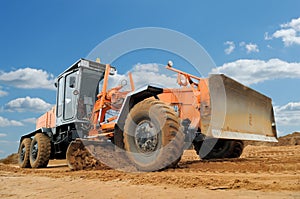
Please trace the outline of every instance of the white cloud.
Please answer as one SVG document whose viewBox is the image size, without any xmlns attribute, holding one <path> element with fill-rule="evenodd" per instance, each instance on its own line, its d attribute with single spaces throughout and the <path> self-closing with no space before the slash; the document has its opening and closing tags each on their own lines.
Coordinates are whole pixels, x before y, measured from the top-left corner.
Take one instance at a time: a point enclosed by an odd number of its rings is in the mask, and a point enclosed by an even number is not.
<svg viewBox="0 0 300 199">
<path fill-rule="evenodd" d="M 235 45 L 233 41 L 227 41 L 223 44 L 227 45 L 229 46 L 223 51 L 228 55 L 231 54 L 234 50 L 235 49 Z"/>
<path fill-rule="evenodd" d="M 28 96 L 24 98 L 19 98 L 12 100 L 6 104 L 4 106 L 4 110 L 10 111 L 13 112 L 26 112 L 24 111 L 33 112 L 44 112 L 49 110 L 53 105 L 50 104 L 39 98 L 32 98 Z"/>
<path fill-rule="evenodd" d="M 299 126 L 300 124 L 300 102 L 289 102 L 288 104 L 281 106 L 276 106 L 274 107 L 275 113 L 276 121 L 279 125 L 286 126 Z"/>
<path fill-rule="evenodd" d="M 272 36 L 270 36 L 268 32 L 265 32 L 264 37 L 265 40 L 272 40 Z"/>
<path fill-rule="evenodd" d="M 271 59 L 267 61 L 261 60 L 242 59 L 232 62 L 223 64 L 222 66 L 213 69 L 210 73 L 222 73 L 227 75 L 247 85 L 262 82 L 268 80 L 274 79 L 291 78 L 300 78 L 300 63 L 291 63 L 283 61 L 279 59 Z"/>
<path fill-rule="evenodd" d="M 164 70 L 156 63 L 152 63 L 144 64 L 139 63 L 135 65 L 134 65 L 132 70 L 131 71 L 135 87 L 136 88 L 138 88 L 147 84 L 154 84 L 159 85 L 163 87 L 167 87 L 171 88 L 174 87 L 178 87 L 177 82 L 177 78 L 173 75 L 177 75 L 174 73 L 171 75 L 166 74 Z M 109 87 L 117 86 L 123 79 L 127 80 L 128 84 L 126 87 L 128 91 L 130 88 L 130 83 L 127 75 L 123 75 L 117 74 L 114 76 L 110 77 L 109 82 Z"/>
<path fill-rule="evenodd" d="M 15 120 L 10 120 L 6 118 L 0 116 L 0 127 L 15 126 L 23 126 L 23 123 L 20 122 Z"/>
<path fill-rule="evenodd" d="M 289 22 L 285 24 L 281 24 L 281 27 L 284 28 L 292 28 L 297 31 L 300 31 L 300 17 L 296 19 L 293 19 Z"/>
<path fill-rule="evenodd" d="M 273 35 L 273 37 L 277 38 L 281 38 L 284 43 L 285 46 L 289 46 L 293 44 L 299 44 L 300 46 L 300 37 L 296 37 L 297 33 L 294 29 L 284 29 L 276 31 Z"/>
<path fill-rule="evenodd" d="M 0 97 L 3 97 L 8 95 L 8 92 L 7 92 L 3 90 L 2 91 L 2 86 L 0 86 Z"/>
<path fill-rule="evenodd" d="M 5 152 L 6 151 L 0 150 L 0 154 L 4 154 Z"/>
<path fill-rule="evenodd" d="M 138 63 L 140 64 L 135 65 L 132 72 L 133 79 L 136 86 L 136 88 L 143 85 L 148 84 L 157 84 L 166 87 L 177 87 L 177 80 L 174 76 L 170 76 L 166 74 L 164 74 L 162 70 L 160 72 L 158 64 L 154 63 L 146 64 L 142 64 Z M 147 70 L 142 69 L 146 66 L 149 69 Z"/>
<path fill-rule="evenodd" d="M 0 91 L 0 97 L 3 97 L 8 95 L 8 92 L 1 90 Z"/>
<path fill-rule="evenodd" d="M 135 71 L 146 71 L 159 72 L 159 68 L 158 64 L 154 63 L 150 63 L 144 64 L 139 63 L 135 65 L 133 69 Z"/>
<path fill-rule="evenodd" d="M 12 141 L 4 140 L 0 140 L 0 143 L 7 144 L 12 144 L 19 143 L 19 141 Z"/>
<path fill-rule="evenodd" d="M 36 122 L 36 118 L 26 118 L 28 119 L 23 119 L 22 122 L 31 123 L 35 124 Z"/>
<path fill-rule="evenodd" d="M 246 47 L 247 53 L 255 52 L 259 52 L 259 50 L 257 44 L 248 43 L 250 44 L 246 44 L 245 49 Z"/>
<path fill-rule="evenodd" d="M 281 38 L 285 46 L 290 46 L 294 44 L 296 44 L 300 45 L 300 16 L 299 18 L 293 19 L 290 22 L 283 24 L 280 25 L 281 29 L 278 30 L 273 33 L 272 36 L 268 36 L 268 34 L 267 35 L 268 37 L 267 38 L 265 33 L 265 39 L 268 40 L 272 39 L 273 38 Z"/>
<path fill-rule="evenodd" d="M 54 84 L 55 79 L 53 75 L 45 71 L 39 69 L 27 68 L 22 68 L 24 69 L 19 69 L 14 71 L 6 72 L 1 71 L 0 74 L 0 82 L 4 84 L 10 85 L 19 88 L 31 89 L 35 88 L 54 89 L 55 89 Z"/>
<path fill-rule="evenodd" d="M 6 137 L 7 135 L 8 134 L 0 133 L 0 137 Z"/>
<path fill-rule="evenodd" d="M 250 43 L 246 44 L 245 42 L 240 42 L 240 44 L 238 44 L 242 47 L 246 47 L 245 48 L 247 52 L 248 53 L 255 52 L 259 52 L 259 49 L 257 44 Z"/>
</svg>

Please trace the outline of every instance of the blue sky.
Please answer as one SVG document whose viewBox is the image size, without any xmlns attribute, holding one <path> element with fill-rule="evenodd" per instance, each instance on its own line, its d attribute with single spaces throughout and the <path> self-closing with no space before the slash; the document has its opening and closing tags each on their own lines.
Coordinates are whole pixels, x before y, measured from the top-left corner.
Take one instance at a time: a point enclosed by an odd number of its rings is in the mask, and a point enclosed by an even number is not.
<svg viewBox="0 0 300 199">
<path fill-rule="evenodd" d="M 86 57 L 91 50 L 101 42 L 115 34 L 134 28 L 151 27 L 159 27 L 171 29 L 182 33 L 192 38 L 204 47 L 214 61 L 217 67 L 212 71 L 226 74 L 271 97 L 277 114 L 277 124 L 280 136 L 296 131 L 300 131 L 300 30 L 300 1 L 187 1 L 132 1 L 25 1 L 3 0 L 0 4 L 0 106 L 0 158 L 17 150 L 19 136 L 35 129 L 34 120 L 55 103 L 55 91 L 51 85 L 55 77 L 71 64 L 81 57 Z M 133 53 L 119 59 L 115 64 L 122 65 L 119 71 L 125 71 L 137 64 L 164 63 L 171 57 L 166 53 L 147 51 Z"/>
</svg>

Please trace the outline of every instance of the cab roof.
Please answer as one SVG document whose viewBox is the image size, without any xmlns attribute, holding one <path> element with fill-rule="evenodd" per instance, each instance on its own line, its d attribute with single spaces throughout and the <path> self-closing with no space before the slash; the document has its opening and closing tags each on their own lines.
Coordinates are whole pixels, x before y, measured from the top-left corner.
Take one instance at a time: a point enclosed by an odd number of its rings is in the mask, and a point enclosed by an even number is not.
<svg viewBox="0 0 300 199">
<path fill-rule="evenodd" d="M 89 68 L 100 72 L 105 72 L 106 65 L 104 64 L 89 60 L 82 58 L 81 58 L 74 63 L 68 68 L 57 77 L 58 79 L 65 74 L 69 72 L 77 69 L 81 67 Z"/>
</svg>

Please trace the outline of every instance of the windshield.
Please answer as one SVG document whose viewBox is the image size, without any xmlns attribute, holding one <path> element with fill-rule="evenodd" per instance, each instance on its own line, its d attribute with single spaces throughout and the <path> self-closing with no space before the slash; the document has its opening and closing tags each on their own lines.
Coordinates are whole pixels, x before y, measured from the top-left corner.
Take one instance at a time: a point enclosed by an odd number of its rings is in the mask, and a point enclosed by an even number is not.
<svg viewBox="0 0 300 199">
<path fill-rule="evenodd" d="M 93 70 L 85 69 L 85 67 L 82 71 L 81 83 L 80 88 L 80 94 L 78 104 L 78 119 L 82 119 L 87 120 L 90 118 L 96 98 L 96 97 L 98 93 L 99 80 L 103 78 L 103 74 L 99 72 Z"/>
</svg>

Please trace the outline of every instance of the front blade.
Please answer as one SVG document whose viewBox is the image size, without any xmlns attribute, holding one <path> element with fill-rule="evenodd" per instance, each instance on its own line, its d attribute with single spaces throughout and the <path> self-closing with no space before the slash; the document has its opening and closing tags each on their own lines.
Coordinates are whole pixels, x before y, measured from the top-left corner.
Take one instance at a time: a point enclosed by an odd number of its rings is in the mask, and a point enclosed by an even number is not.
<svg viewBox="0 0 300 199">
<path fill-rule="evenodd" d="M 270 98 L 265 96 L 254 90 L 245 86 L 230 78 L 223 75 L 212 75 L 208 80 L 208 84 L 210 96 L 211 113 L 210 118 L 210 124 L 206 130 L 206 134 L 217 138 L 246 140 L 269 141 L 277 142 L 277 137 L 272 102 Z M 208 117 L 200 118 L 207 122 Z"/>
</svg>

